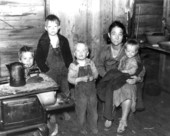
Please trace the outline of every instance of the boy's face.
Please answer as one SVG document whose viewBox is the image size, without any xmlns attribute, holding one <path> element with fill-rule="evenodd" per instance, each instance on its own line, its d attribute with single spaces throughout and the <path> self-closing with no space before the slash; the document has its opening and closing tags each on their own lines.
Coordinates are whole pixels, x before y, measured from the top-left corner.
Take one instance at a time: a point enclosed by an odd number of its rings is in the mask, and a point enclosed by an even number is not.
<svg viewBox="0 0 170 136">
<path fill-rule="evenodd" d="M 45 29 L 48 33 L 50 36 L 55 36 L 58 32 L 60 28 L 60 27 L 57 23 L 56 21 L 47 21 L 46 26 L 45 24 Z"/>
<path fill-rule="evenodd" d="M 87 47 L 83 44 L 82 43 L 78 43 L 76 47 L 76 49 L 74 55 L 78 60 L 84 60 L 88 55 L 88 51 Z"/>
<path fill-rule="evenodd" d="M 28 68 L 32 66 L 33 64 L 34 58 L 33 57 L 33 53 L 31 52 L 23 52 L 21 55 L 20 62 L 24 64 L 24 67 Z"/>
<path fill-rule="evenodd" d="M 131 58 L 135 56 L 137 52 L 136 46 L 133 46 L 129 44 L 126 46 L 125 52 L 128 58 Z"/>
</svg>

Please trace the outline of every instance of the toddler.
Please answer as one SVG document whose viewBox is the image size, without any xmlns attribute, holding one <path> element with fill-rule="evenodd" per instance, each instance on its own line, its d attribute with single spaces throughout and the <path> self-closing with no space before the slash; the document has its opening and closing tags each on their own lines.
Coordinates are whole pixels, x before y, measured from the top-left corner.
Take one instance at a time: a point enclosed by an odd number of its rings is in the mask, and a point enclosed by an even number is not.
<svg viewBox="0 0 170 136">
<path fill-rule="evenodd" d="M 87 118 L 90 124 L 90 128 L 94 134 L 98 133 L 97 124 L 98 115 L 97 112 L 97 102 L 96 93 L 95 80 L 98 76 L 98 72 L 95 66 L 93 61 L 87 58 L 88 54 L 89 54 L 87 45 L 84 43 L 80 42 L 75 45 L 74 55 L 76 59 L 70 64 L 69 69 L 68 76 L 68 80 L 70 83 L 75 85 L 74 100 L 75 98 L 75 108 L 80 128 L 81 132 L 81 133 L 86 134 L 87 132 L 84 126 L 86 115 L 87 113 Z"/>
</svg>

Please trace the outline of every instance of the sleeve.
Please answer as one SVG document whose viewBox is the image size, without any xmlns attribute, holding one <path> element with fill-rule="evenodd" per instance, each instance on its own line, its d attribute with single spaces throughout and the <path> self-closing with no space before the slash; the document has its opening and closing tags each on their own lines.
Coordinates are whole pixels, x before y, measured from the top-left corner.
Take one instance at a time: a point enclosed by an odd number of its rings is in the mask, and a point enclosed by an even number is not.
<svg viewBox="0 0 170 136">
<path fill-rule="evenodd" d="M 45 64 L 46 60 L 45 53 L 43 52 L 42 43 L 44 41 L 39 40 L 39 43 L 38 43 L 36 52 L 35 57 L 36 62 L 38 67 L 39 67 L 42 72 L 46 73 L 49 69 L 47 65 Z"/>
<path fill-rule="evenodd" d="M 97 79 L 98 75 L 98 72 L 96 67 L 93 61 L 91 61 L 91 66 L 92 72 L 94 79 Z"/>
<path fill-rule="evenodd" d="M 146 71 L 145 67 L 143 65 L 143 68 L 141 72 L 139 73 L 138 77 L 140 77 L 140 80 L 137 82 L 143 82 L 143 81 Z"/>
<path fill-rule="evenodd" d="M 98 56 L 96 62 L 96 66 L 100 76 L 102 77 L 106 74 L 106 70 L 104 65 L 105 61 L 105 54 L 106 54 L 104 50 L 103 49 L 103 48 L 99 51 Z"/>
<path fill-rule="evenodd" d="M 76 79 L 78 76 L 78 69 L 76 65 L 72 63 L 71 63 L 68 69 L 68 79 L 69 83 L 76 85 Z"/>
<path fill-rule="evenodd" d="M 143 82 L 144 77 L 146 72 L 145 66 L 143 64 L 141 60 L 139 60 L 138 63 L 138 68 L 135 75 L 141 80 L 138 80 L 138 82 Z M 140 59 L 140 58 L 139 57 L 139 59 Z"/>
</svg>

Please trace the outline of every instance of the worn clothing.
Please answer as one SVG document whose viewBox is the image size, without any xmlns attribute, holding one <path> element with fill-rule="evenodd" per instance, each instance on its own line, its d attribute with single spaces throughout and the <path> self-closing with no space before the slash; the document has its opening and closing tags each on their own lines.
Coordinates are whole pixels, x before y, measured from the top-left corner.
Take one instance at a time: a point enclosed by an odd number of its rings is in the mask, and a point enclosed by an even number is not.
<svg viewBox="0 0 170 136">
<path fill-rule="evenodd" d="M 76 83 L 76 78 L 78 77 L 79 69 L 80 66 L 79 65 L 77 62 L 73 62 L 75 63 L 71 63 L 69 67 L 68 80 L 70 83 L 75 85 Z M 98 72 L 96 67 L 93 61 L 89 59 L 86 59 L 86 64 L 84 65 L 89 65 L 91 69 L 92 73 L 91 73 L 95 80 L 98 76 Z"/>
<path fill-rule="evenodd" d="M 137 89 L 136 84 L 128 84 L 126 83 L 123 87 L 118 89 L 119 90 L 121 91 L 116 91 L 114 95 L 113 93 L 113 106 L 116 105 L 114 106 L 119 106 L 123 101 L 127 99 L 131 99 L 132 101 L 131 109 L 133 113 L 135 111 L 136 103 L 136 93 Z M 138 66 L 138 58 L 135 56 L 131 58 L 128 58 L 126 55 L 124 56 L 120 59 L 119 67 L 118 65 L 118 70 L 122 71 L 127 70 L 125 71 L 129 73 L 127 74 L 133 75 L 137 72 Z M 123 93 L 125 95 L 120 95 Z M 115 97 L 117 96 L 121 96 L 119 97 Z M 128 93 L 131 92 L 133 93 Z M 138 72 L 137 74 L 139 74 Z M 116 96 L 114 96 L 115 94 Z M 124 97 L 126 98 L 123 98 Z"/>
<path fill-rule="evenodd" d="M 31 67 L 27 67 L 27 69 L 25 66 L 25 78 L 27 81 L 30 77 L 30 73 L 31 74 L 35 71 L 40 73 L 40 70 L 36 64 L 35 62 Z"/>
<path fill-rule="evenodd" d="M 105 102 L 108 102 L 105 100 L 109 98 L 107 97 L 106 96 L 107 92 L 112 92 L 120 88 L 125 84 L 126 84 L 126 80 L 130 78 L 130 75 L 126 73 L 123 73 L 117 69 L 111 69 L 111 70 L 107 72 L 103 78 L 101 79 L 97 85 L 97 92 L 98 96 L 100 99 L 101 100 Z"/>
<path fill-rule="evenodd" d="M 46 61 L 46 65 L 49 67 L 49 71 L 45 73 L 50 77 L 54 80 L 54 81 L 60 85 L 60 91 L 65 93 L 66 95 L 69 94 L 69 87 L 67 79 L 67 76 L 68 70 L 65 65 L 63 60 L 61 52 L 60 47 L 56 48 L 53 48 L 50 44 L 50 47 Z"/>
<path fill-rule="evenodd" d="M 128 99 L 130 99 L 134 102 L 136 99 L 134 90 L 132 90 L 131 91 L 130 86 L 132 86 L 126 83 L 124 86 L 119 89 L 115 90 L 114 92 L 112 91 L 107 91 L 106 95 L 106 99 L 104 99 L 108 102 L 105 102 L 104 116 L 109 120 L 112 120 L 113 118 L 112 110 L 113 108 L 113 103 L 114 101 L 114 105 L 118 106 L 119 104 Z M 116 69 L 117 68 L 120 61 L 123 56 L 125 56 L 124 45 L 119 52 L 119 53 L 114 59 L 111 50 L 111 45 L 105 45 L 101 50 L 99 54 L 97 62 L 96 61 L 97 68 L 99 72 L 100 76 L 102 76 L 103 77 L 108 71 L 112 69 Z M 143 66 L 143 70 L 137 75 L 141 77 L 141 82 L 143 79 L 143 77 L 145 73 L 145 69 Z M 137 56 L 138 63 L 141 64 L 140 58 L 141 57 Z M 126 92 L 122 91 L 126 89 Z"/>
<path fill-rule="evenodd" d="M 118 69 L 118 70 L 122 71 L 127 70 L 125 71 L 131 75 L 135 74 L 138 68 L 138 64 L 136 56 L 135 56 L 131 58 L 128 58 L 126 55 L 122 57 L 119 64 Z"/>
<path fill-rule="evenodd" d="M 60 90 L 66 94 L 67 96 L 69 93 L 69 87 L 67 79 L 67 74 L 68 70 L 67 69 L 73 60 L 71 52 L 68 41 L 65 37 L 59 34 L 57 34 L 59 39 L 59 47 L 57 48 L 53 48 L 50 42 L 50 39 L 47 32 L 44 32 L 39 41 L 37 48 L 35 57 L 37 64 L 41 71 L 45 73 L 53 79 L 54 79 L 55 82 L 60 85 Z"/>
<path fill-rule="evenodd" d="M 78 66 L 80 65 L 76 62 L 71 63 L 70 67 L 69 68 L 68 78 L 69 82 L 75 85 L 75 90 L 74 94 L 75 102 L 75 108 L 80 129 L 83 129 L 85 124 L 86 116 L 87 114 L 87 118 L 90 125 L 90 128 L 92 131 L 97 129 L 97 121 L 98 117 L 97 110 L 97 101 L 96 92 L 95 81 L 96 80 L 84 82 L 79 82 L 76 84 L 75 80 L 77 79 L 75 78 L 86 76 L 92 76 L 96 79 L 98 75 L 97 69 L 96 69 L 94 64 L 92 60 L 87 59 L 86 61 L 86 65 L 84 66 Z"/>
<path fill-rule="evenodd" d="M 38 66 L 42 72 L 46 73 L 49 69 L 49 68 L 46 63 L 47 58 L 50 47 L 50 39 L 47 32 L 44 32 L 39 41 L 38 44 L 35 56 L 35 60 L 36 60 Z M 61 51 L 62 56 L 66 67 L 68 68 L 70 64 L 73 60 L 71 52 L 68 41 L 65 37 L 59 34 L 58 33 L 59 43 L 59 44 Z M 56 61 L 55 63 L 57 63 Z"/>
</svg>

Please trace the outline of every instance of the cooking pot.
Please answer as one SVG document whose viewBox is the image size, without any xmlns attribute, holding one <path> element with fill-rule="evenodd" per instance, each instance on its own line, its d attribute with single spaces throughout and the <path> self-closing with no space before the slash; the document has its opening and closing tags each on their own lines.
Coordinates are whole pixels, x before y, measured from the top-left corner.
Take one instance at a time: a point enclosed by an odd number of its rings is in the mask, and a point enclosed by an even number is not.
<svg viewBox="0 0 170 136">
<path fill-rule="evenodd" d="M 6 65 L 6 66 L 9 72 L 10 78 L 10 86 L 18 87 L 20 86 L 24 86 L 26 83 L 25 76 L 25 72 L 23 64 L 19 62 L 15 62 L 11 63 Z"/>
</svg>

